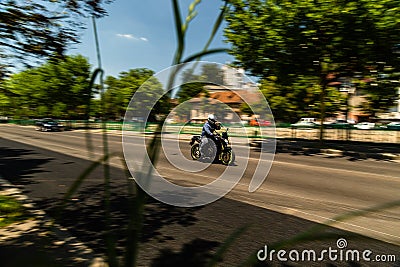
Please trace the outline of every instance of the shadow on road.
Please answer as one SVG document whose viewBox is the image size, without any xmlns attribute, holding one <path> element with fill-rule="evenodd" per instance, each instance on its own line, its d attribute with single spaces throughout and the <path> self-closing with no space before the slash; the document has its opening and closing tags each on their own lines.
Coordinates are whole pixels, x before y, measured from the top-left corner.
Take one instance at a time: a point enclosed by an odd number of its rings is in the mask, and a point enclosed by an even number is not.
<svg viewBox="0 0 400 267">
<path fill-rule="evenodd" d="M 123 247 L 126 246 L 126 236 L 129 219 L 129 204 L 131 202 L 127 193 L 126 186 L 116 185 L 111 186 L 110 229 L 107 229 L 107 223 L 105 211 L 104 194 L 104 186 L 102 184 L 91 186 L 85 186 L 69 202 L 59 217 L 58 208 L 59 199 L 46 199 L 36 202 L 40 207 L 48 212 L 52 217 L 56 217 L 57 223 L 69 229 L 74 236 L 76 236 L 91 248 L 101 254 L 105 253 L 106 246 L 104 244 L 107 232 L 111 233 L 112 237 L 116 243 L 119 255 L 123 255 Z M 194 213 L 202 208 L 183 209 L 164 204 L 149 198 L 146 205 L 144 217 L 145 218 L 141 240 L 142 244 L 152 240 L 158 243 L 164 243 L 170 241 L 174 241 L 177 237 L 163 233 L 164 228 L 172 225 L 176 225 L 183 228 L 191 226 L 199 222 Z"/>
<path fill-rule="evenodd" d="M 290 139 L 278 139 L 276 147 L 276 153 L 287 153 L 293 155 L 315 156 L 316 155 L 329 155 L 326 157 L 343 157 L 351 161 L 371 159 L 378 160 L 388 160 L 400 158 L 400 144 L 372 143 L 366 142 L 344 141 L 325 141 L 324 143 L 320 144 L 318 140 L 304 140 L 298 139 L 294 140 Z M 261 145 L 265 143 L 268 144 L 269 140 L 257 140 L 252 144 L 255 151 L 261 151 Z"/>
<path fill-rule="evenodd" d="M 248 229 L 228 250 L 219 266 L 236 266 L 249 256 L 265 246 L 280 241 L 289 239 L 319 224 L 294 216 L 251 205 L 225 197 L 211 204 L 197 208 L 180 208 L 164 204 L 149 198 L 144 210 L 144 225 L 140 245 L 139 266 L 204 266 L 205 261 L 209 259 L 223 243 L 236 229 L 248 225 Z M 124 255 L 129 214 L 129 197 L 126 178 L 122 170 L 111 167 L 111 194 L 110 227 L 109 232 L 106 226 L 103 179 L 101 170 L 94 172 L 71 199 L 60 217 L 56 217 L 58 213 L 57 206 L 61 198 L 72 182 L 82 171 L 83 166 L 87 166 L 90 162 L 69 156 L 46 151 L 11 148 L 13 146 L 18 147 L 17 142 L 11 145 L 0 147 L 0 169 L 6 179 L 15 184 L 22 185 L 29 192 L 38 187 L 35 183 L 42 183 L 42 193 L 31 193 L 38 208 L 45 210 L 51 217 L 56 218 L 56 223 L 68 229 L 71 234 L 95 251 L 95 254 L 103 256 L 106 250 L 105 236 L 108 231 L 116 242 L 117 255 Z M 400 251 L 398 246 L 362 236 L 355 236 L 349 232 L 326 226 L 322 232 L 334 234 L 336 238 L 312 241 L 305 244 L 297 245 L 297 249 L 325 249 L 329 247 L 335 247 L 337 238 L 346 238 L 350 248 L 362 250 L 368 249 L 377 254 L 396 254 Z M 21 239 L 16 239 L 16 241 L 0 247 L 0 255 L 23 255 L 22 250 L 34 256 L 39 247 Z M 358 266 L 345 263 L 337 265 L 333 262 L 305 262 L 306 266 Z M 47 180 L 40 180 L 47 169 L 52 171 L 50 175 L 58 183 L 62 183 L 66 186 L 61 188 L 59 184 L 49 184 Z M 54 255 L 59 258 L 70 256 L 68 255 Z M 393 262 L 385 266 L 394 266 Z"/>
<path fill-rule="evenodd" d="M 206 266 L 208 262 L 213 258 L 212 252 L 220 246 L 220 242 L 205 240 L 200 238 L 196 238 L 188 243 L 184 244 L 181 251 L 175 252 L 172 250 L 167 248 L 160 251 L 160 255 L 154 259 L 151 265 L 153 267 L 181 266 L 201 267 Z"/>
<path fill-rule="evenodd" d="M 88 263 L 81 260 L 77 254 L 77 252 L 65 246 L 63 242 L 59 243 L 59 239 L 46 230 L 41 227 L 35 227 L 35 228 L 11 240 L 1 242 L 0 249 L 1 266 L 12 267 L 23 267 L 27 266 L 34 267 L 83 267 L 88 266 Z M 38 234 L 39 231 L 42 234 Z"/>
<path fill-rule="evenodd" d="M 7 180 L 16 185 L 24 185 L 36 183 L 34 179 L 30 179 L 35 176 L 34 175 L 39 173 L 48 172 L 42 166 L 51 161 L 55 158 L 47 157 L 43 157 L 43 155 L 39 154 L 32 150 L 22 149 L 18 149 L 7 147 L 0 147 L 0 175 Z"/>
<path fill-rule="evenodd" d="M 170 206 L 149 198 L 144 211 L 144 226 L 140 243 L 139 266 L 206 266 L 205 263 L 214 256 L 216 252 L 230 234 L 240 227 L 249 226 L 248 230 L 229 248 L 218 266 L 235 266 L 265 245 L 270 245 L 276 242 L 292 238 L 298 234 L 317 225 L 316 223 L 289 215 L 260 208 L 229 199 L 222 199 L 204 207 L 196 208 L 182 208 Z M 83 189 L 76 195 L 62 214 L 57 220 L 59 224 L 68 229 L 72 235 L 77 237 L 99 255 L 104 255 L 106 247 L 104 242 L 107 231 L 104 209 L 103 194 L 103 186 L 90 186 Z M 337 238 L 346 238 L 354 249 L 364 250 L 369 249 L 377 253 L 397 253 L 399 247 L 376 240 L 357 235 L 331 227 L 323 227 L 321 233 L 321 239 L 294 246 L 288 245 L 292 249 L 313 249 L 320 250 L 330 247 L 335 247 Z M 111 228 L 109 232 L 116 243 L 117 255 L 124 255 L 128 220 L 129 201 L 123 186 L 118 185 L 111 188 Z M 56 213 L 56 199 L 46 199 L 37 203 L 53 217 Z M 307 262 L 307 266 L 360 266 L 355 263 L 344 263 L 337 265 L 333 262 L 325 261 L 323 262 Z M 331 234 L 331 239 L 322 239 L 323 234 Z M 259 262 L 256 266 L 269 266 L 264 262 Z"/>
</svg>

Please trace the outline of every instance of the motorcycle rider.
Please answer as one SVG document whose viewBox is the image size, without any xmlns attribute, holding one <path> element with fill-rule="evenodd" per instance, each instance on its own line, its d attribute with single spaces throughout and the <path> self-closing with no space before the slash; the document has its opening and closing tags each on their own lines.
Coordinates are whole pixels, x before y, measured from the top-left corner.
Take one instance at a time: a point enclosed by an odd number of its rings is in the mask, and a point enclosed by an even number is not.
<svg viewBox="0 0 400 267">
<path fill-rule="evenodd" d="M 216 138 L 214 133 L 215 131 L 220 129 L 220 124 L 218 123 L 214 114 L 209 114 L 206 123 L 203 125 L 201 137 L 200 150 L 201 155 L 205 155 L 204 150 L 204 148 L 208 146 L 209 145 L 214 145 L 215 147 Z M 216 154 L 216 149 L 214 149 L 214 150 Z"/>
</svg>

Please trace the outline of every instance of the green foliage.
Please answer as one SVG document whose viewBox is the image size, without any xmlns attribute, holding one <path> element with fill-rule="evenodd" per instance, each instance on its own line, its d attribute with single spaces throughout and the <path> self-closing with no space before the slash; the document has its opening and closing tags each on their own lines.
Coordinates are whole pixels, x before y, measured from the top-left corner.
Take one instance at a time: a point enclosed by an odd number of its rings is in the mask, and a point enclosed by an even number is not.
<svg viewBox="0 0 400 267">
<path fill-rule="evenodd" d="M 205 79 L 208 83 L 218 85 L 223 85 L 224 81 L 223 82 L 224 75 L 219 65 L 210 63 L 212 64 L 203 64 L 202 66 L 202 70 L 201 75 L 204 76 Z"/>
<path fill-rule="evenodd" d="M 182 103 L 192 98 L 197 96 L 202 93 L 206 94 L 206 89 L 205 91 L 204 87 L 206 84 L 207 83 L 199 82 L 194 82 L 192 83 L 188 83 L 181 86 L 178 94 L 179 102 Z"/>
<path fill-rule="evenodd" d="M 328 65 L 326 71 L 338 71 L 352 74 L 356 70 L 364 70 L 369 63 L 383 61 L 391 64 L 400 60 L 394 54 L 394 47 L 399 44 L 400 36 L 400 30 L 396 22 L 400 19 L 399 6 L 397 0 L 376 1 L 363 0 L 343 1 L 278 1 L 234 0 L 230 2 L 232 6 L 227 16 L 228 25 L 225 31 L 226 38 L 233 46 L 232 53 L 236 56 L 239 65 L 245 67 L 255 75 L 264 76 L 269 73 L 281 78 L 287 78 L 291 74 L 316 74 L 323 70 L 323 63 Z"/>
<path fill-rule="evenodd" d="M 336 101 L 330 102 L 332 92 L 327 89 L 328 75 L 334 73 L 336 77 L 368 77 L 370 73 L 370 66 L 380 62 L 397 69 L 400 65 L 399 49 L 400 37 L 400 29 L 398 25 L 400 18 L 400 7 L 397 0 L 384 0 L 316 1 L 308 0 L 284 1 L 231 0 L 229 10 L 226 17 L 227 25 L 225 33 L 228 42 L 232 44 L 232 53 L 236 59 L 236 65 L 243 67 L 254 75 L 264 78 L 271 76 L 276 77 L 274 92 L 268 93 L 270 103 L 273 111 L 278 110 L 278 117 L 285 115 L 281 111 L 305 108 L 317 101 L 311 91 L 321 90 L 319 101 L 321 105 L 319 113 L 324 116 L 325 111 L 330 114 L 332 108 L 338 107 Z M 317 78 L 314 85 L 306 89 L 299 82 L 299 77 Z M 303 101 L 304 96 L 304 106 L 299 105 L 299 101 Z"/>
<path fill-rule="evenodd" d="M 385 112 L 390 108 L 395 106 L 396 100 L 399 99 L 399 92 L 400 72 L 395 72 L 395 69 L 387 67 L 377 64 L 371 71 L 371 76 L 363 82 L 361 82 L 359 86 L 363 91 L 366 95 L 367 102 L 363 103 L 361 107 L 364 112 L 372 117 L 376 117 L 376 113 Z"/>
<path fill-rule="evenodd" d="M 301 117 L 320 117 L 320 97 L 322 89 L 318 82 L 318 77 L 308 77 L 298 76 L 298 80 L 293 82 L 291 85 L 285 85 L 274 82 L 275 77 L 270 77 L 267 79 L 262 80 L 260 87 L 261 91 L 268 101 L 271 109 L 273 111 L 275 120 L 278 121 L 297 122 Z M 345 95 L 341 94 L 336 88 L 328 87 L 326 91 L 325 103 L 326 107 L 325 112 L 327 116 L 334 116 L 335 113 L 345 107 L 346 101 Z M 246 106 L 242 106 L 242 111 L 251 114 L 246 108 Z"/>
<path fill-rule="evenodd" d="M 91 96 L 88 92 L 89 79 L 90 73 L 90 65 L 85 57 L 80 55 L 76 55 L 50 61 L 36 68 L 26 70 L 13 75 L 8 79 L 4 81 L 4 89 L 2 94 L 0 91 L 0 100 L 5 103 L 8 115 L 32 117 L 40 117 L 53 116 L 59 118 L 75 118 L 84 117 L 84 110 L 82 110 Z"/>
<path fill-rule="evenodd" d="M 182 73 L 182 82 L 184 83 L 179 89 L 177 96 L 180 103 L 182 103 L 202 93 L 206 95 L 208 94 L 204 88 L 205 85 L 215 84 L 216 85 L 223 85 L 223 72 L 220 67 L 216 64 L 203 64 L 201 68 L 201 74 L 194 74 L 192 70 L 187 70 Z"/>
<path fill-rule="evenodd" d="M 253 115 L 254 113 L 251 109 L 249 105 L 246 103 L 242 103 L 240 107 L 240 111 L 245 114 L 248 115 Z"/>
<path fill-rule="evenodd" d="M 112 1 L 92 0 L 94 1 L 80 0 L 59 1 L 49 0 L 28 1 L 18 0 L 6 0 L 0 2 L 0 57 L 2 61 L 0 65 L 0 79 L 5 77 L 8 67 L 15 66 L 16 60 L 25 64 L 30 64 L 33 59 L 57 57 L 62 57 L 68 45 L 73 43 L 77 43 L 80 32 L 83 28 L 84 22 L 79 20 L 79 17 L 93 15 L 98 18 L 107 14 L 102 5 Z"/>
<path fill-rule="evenodd" d="M 107 89 L 104 95 L 105 107 L 105 114 L 108 118 L 115 119 L 120 119 L 124 117 L 126 109 L 132 97 L 141 85 L 146 86 L 146 95 L 137 96 L 141 98 L 143 106 L 140 107 L 136 110 L 152 110 L 150 116 L 150 120 L 155 120 L 156 114 L 165 113 L 168 108 L 168 102 L 166 97 L 164 97 L 159 101 L 157 103 L 155 107 L 146 106 L 146 103 L 150 103 L 153 98 L 163 93 L 162 84 L 153 77 L 154 73 L 151 69 L 140 68 L 136 69 L 132 69 L 127 72 L 120 72 L 118 79 L 112 76 L 108 76 L 105 81 Z"/>
<path fill-rule="evenodd" d="M 90 110 L 89 117 L 101 118 L 101 99 L 96 98 L 92 98 L 91 101 L 90 106 Z"/>
</svg>

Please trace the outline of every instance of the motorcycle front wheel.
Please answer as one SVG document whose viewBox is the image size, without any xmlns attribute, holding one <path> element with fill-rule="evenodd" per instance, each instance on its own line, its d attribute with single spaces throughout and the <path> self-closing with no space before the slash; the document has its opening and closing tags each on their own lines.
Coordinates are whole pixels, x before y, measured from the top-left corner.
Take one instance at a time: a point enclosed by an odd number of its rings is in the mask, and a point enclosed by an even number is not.
<svg viewBox="0 0 400 267">
<path fill-rule="evenodd" d="M 222 164 L 225 165 L 231 165 L 234 161 L 234 157 L 235 157 L 233 153 L 233 151 L 224 151 L 226 152 L 222 152 L 221 155 L 220 159 Z"/>
<path fill-rule="evenodd" d="M 193 146 L 192 144 L 191 151 L 191 156 L 193 160 L 197 160 L 199 159 L 201 155 L 200 153 L 199 144 L 194 144 Z"/>
</svg>

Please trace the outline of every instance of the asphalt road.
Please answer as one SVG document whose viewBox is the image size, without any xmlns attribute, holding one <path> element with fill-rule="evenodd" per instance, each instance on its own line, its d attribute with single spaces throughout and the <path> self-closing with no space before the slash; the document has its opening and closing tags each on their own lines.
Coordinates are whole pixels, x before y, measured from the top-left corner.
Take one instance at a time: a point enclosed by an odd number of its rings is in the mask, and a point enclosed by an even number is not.
<svg viewBox="0 0 400 267">
<path fill-rule="evenodd" d="M 348 158 L 337 158 L 320 155 L 306 156 L 281 153 L 276 155 L 267 179 L 257 191 L 252 193 L 248 193 L 248 185 L 258 161 L 259 153 L 252 151 L 242 179 L 236 187 L 225 197 L 207 206 L 195 208 L 175 208 L 152 200 L 147 207 L 148 217 L 145 227 L 143 254 L 140 259 L 144 267 L 162 260 L 181 259 L 185 257 L 188 249 L 194 247 L 200 249 L 197 256 L 207 258 L 209 251 L 214 251 L 220 242 L 238 227 L 249 223 L 252 227 L 234 248 L 228 252 L 224 267 L 241 261 L 250 253 L 272 242 L 289 238 L 316 225 L 347 212 L 353 212 L 399 200 L 400 192 L 400 165 L 396 162 L 371 160 L 354 161 Z M 71 184 L 81 172 L 91 164 L 91 160 L 102 157 L 102 142 L 101 135 L 97 133 L 91 134 L 93 145 L 93 152 L 88 154 L 84 131 L 48 133 L 35 132 L 31 127 L 1 125 L 0 130 L 0 174 L 13 183 L 22 186 L 26 193 L 47 211 L 51 213 L 54 202 L 61 198 Z M 356 248 L 373 249 L 377 253 L 398 253 L 400 242 L 400 207 L 366 214 L 341 223 L 336 223 L 326 231 L 336 233 L 340 236 L 348 236 L 345 230 L 366 236 L 361 238 L 348 239 L 348 243 Z M 93 247 L 101 247 L 98 239 L 93 240 L 96 228 L 101 203 L 102 181 L 102 169 L 96 169 L 85 182 L 80 191 L 74 198 L 75 205 L 69 209 L 67 219 L 62 220 L 64 224 Z M 215 179 L 227 168 L 243 168 L 239 165 L 226 167 L 218 164 L 213 164 L 201 172 L 188 174 L 174 167 L 166 160 L 165 156 L 176 156 L 174 152 L 167 151 L 160 156 L 158 170 L 171 181 L 178 184 L 193 185 L 205 184 Z M 115 214 L 121 213 L 118 209 L 122 207 L 127 183 L 120 159 L 114 157 L 111 161 L 112 192 Z M 121 135 L 109 134 L 109 151 L 121 153 Z M 335 245 L 335 241 L 310 242 L 307 247 L 317 249 Z M 189 146 L 185 139 L 181 145 L 184 156 L 188 157 Z M 116 216 L 116 225 L 124 224 L 122 216 Z M 150 252 L 155 249 L 165 248 L 164 252 L 156 254 Z M 165 147 L 173 147 L 172 139 L 164 143 Z M 244 146 L 234 146 L 235 151 L 245 150 Z M 132 146 L 139 146 L 132 141 Z M 137 136 L 131 140 L 139 140 Z"/>
</svg>

